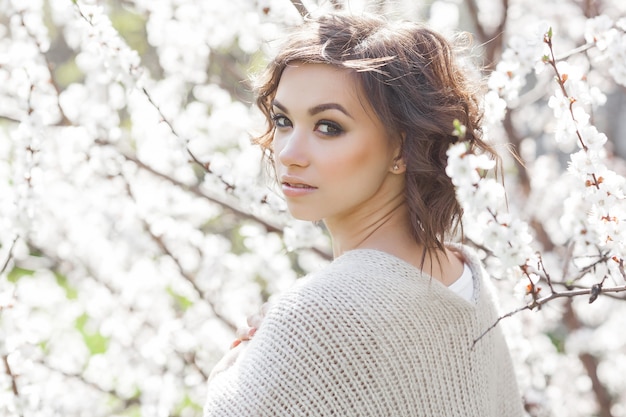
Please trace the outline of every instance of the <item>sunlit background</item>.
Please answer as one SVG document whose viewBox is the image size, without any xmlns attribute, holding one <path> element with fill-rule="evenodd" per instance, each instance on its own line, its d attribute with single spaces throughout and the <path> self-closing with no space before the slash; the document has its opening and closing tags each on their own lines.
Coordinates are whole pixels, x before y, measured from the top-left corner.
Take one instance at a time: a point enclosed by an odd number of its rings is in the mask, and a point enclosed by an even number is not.
<svg viewBox="0 0 626 417">
<path fill-rule="evenodd" d="M 302 12 L 317 15 L 336 9 L 426 22 L 450 37 L 460 30 L 473 34 L 472 58 L 485 82 L 485 138 L 501 150 L 504 176 L 493 183 L 506 185 L 507 199 L 499 201 L 498 216 L 483 216 L 496 208 L 465 193 L 467 243 L 479 249 L 500 293 L 503 313 L 534 305 L 500 322 L 508 334 L 528 415 L 558 417 L 626 417 L 626 278 L 623 261 L 626 255 L 625 163 L 626 141 L 626 2 L 619 0 L 377 0 L 293 0 L 130 0 L 126 1 L 0 0 L 0 415 L 9 417 L 88 416 L 201 416 L 208 373 L 230 345 L 239 326 L 264 303 L 306 274 L 330 262 L 329 241 L 319 226 L 290 219 L 249 137 L 265 125 L 253 105 L 252 78 L 264 65 L 287 28 L 302 23 Z"/>
</svg>

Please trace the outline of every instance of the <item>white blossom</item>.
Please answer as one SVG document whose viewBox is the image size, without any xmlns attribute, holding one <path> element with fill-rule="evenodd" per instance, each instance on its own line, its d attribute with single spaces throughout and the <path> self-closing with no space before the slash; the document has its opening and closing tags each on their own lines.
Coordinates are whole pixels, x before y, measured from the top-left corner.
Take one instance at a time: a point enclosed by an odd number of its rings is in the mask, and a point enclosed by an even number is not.
<svg viewBox="0 0 626 417">
<path fill-rule="evenodd" d="M 265 126 L 262 115 L 254 109 L 248 75 L 259 72 L 286 29 L 303 21 L 289 0 L 235 0 L 227 2 L 182 0 L 137 0 L 118 2 L 51 0 L 0 0 L 0 231 L 0 416 L 18 416 L 199 415 L 206 391 L 205 378 L 232 341 L 234 329 L 265 302 L 293 285 L 302 275 L 328 264 L 328 236 L 316 224 L 291 220 L 251 137 Z M 506 312 L 534 300 L 527 288 L 529 279 L 541 289 L 537 296 L 549 295 L 545 274 L 549 273 L 558 291 L 603 283 L 604 287 L 624 285 L 623 262 L 626 251 L 626 186 L 618 128 L 609 127 L 610 104 L 618 111 L 620 90 L 626 83 L 626 23 L 624 1 L 606 0 L 598 17 L 587 18 L 576 1 L 536 2 L 522 0 L 510 4 L 502 31 L 494 33 L 503 15 L 502 6 L 481 1 L 472 29 L 481 26 L 489 40 L 475 32 L 477 56 L 494 45 L 484 99 L 483 139 L 499 151 L 502 159 L 497 169 L 490 158 L 469 153 L 466 144 L 449 148 L 447 169 L 464 212 L 463 229 L 467 244 L 476 244 Z M 525 312 L 501 322 L 511 346 L 522 393 L 533 415 L 583 417 L 600 414 L 589 377 L 578 356 L 582 351 L 595 355 L 598 377 L 613 399 L 612 415 L 625 416 L 624 304 L 602 293 L 591 306 L 587 297 L 575 298 L 569 307 L 558 299 L 534 313 Z M 410 0 L 400 0 L 384 5 L 387 18 L 421 16 L 446 32 L 468 22 L 456 3 L 436 1 L 420 7 Z M 304 1 L 315 17 L 332 9 L 332 2 Z M 516 163 L 506 150 L 512 137 L 519 142 L 523 165 Z M 374 1 L 350 0 L 351 11 L 374 10 Z M 572 331 L 562 314 L 578 319 L 580 330 Z M 551 29 L 553 52 L 543 38 Z M 561 78 L 557 81 L 551 51 Z"/>
</svg>

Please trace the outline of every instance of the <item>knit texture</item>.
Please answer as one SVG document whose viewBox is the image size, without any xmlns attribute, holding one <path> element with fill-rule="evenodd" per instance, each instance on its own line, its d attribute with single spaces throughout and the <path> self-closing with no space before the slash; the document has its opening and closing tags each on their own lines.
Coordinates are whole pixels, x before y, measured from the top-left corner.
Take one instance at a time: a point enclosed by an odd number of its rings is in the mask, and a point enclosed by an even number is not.
<svg viewBox="0 0 626 417">
<path fill-rule="evenodd" d="M 457 245 L 456 250 L 462 252 L 473 273 L 475 303 L 467 302 L 439 282 L 404 261 L 386 253 L 374 250 L 355 250 L 345 253 L 320 272 L 312 275 L 277 300 L 253 338 L 232 367 L 214 378 L 209 384 L 204 416 L 400 416 L 517 417 L 523 415 L 520 397 L 507 345 L 499 327 L 494 328 L 472 348 L 474 339 L 494 323 L 498 315 L 485 273 L 476 256 L 467 248 Z"/>
</svg>

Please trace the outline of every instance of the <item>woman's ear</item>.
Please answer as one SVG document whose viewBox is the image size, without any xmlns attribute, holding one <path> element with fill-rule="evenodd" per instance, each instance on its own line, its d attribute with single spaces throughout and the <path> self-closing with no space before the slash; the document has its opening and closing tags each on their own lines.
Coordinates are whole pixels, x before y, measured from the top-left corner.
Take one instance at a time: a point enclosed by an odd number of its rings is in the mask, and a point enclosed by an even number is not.
<svg viewBox="0 0 626 417">
<path fill-rule="evenodd" d="M 393 164 L 390 170 L 392 173 L 396 174 L 400 174 L 405 172 L 406 170 L 406 165 L 403 159 L 399 156 L 393 159 Z"/>
<path fill-rule="evenodd" d="M 400 174 L 406 172 L 406 164 L 402 156 L 404 143 L 405 142 L 406 134 L 401 131 L 399 140 L 396 141 L 397 145 L 395 146 L 393 163 L 391 168 L 391 172 L 395 174 Z"/>
</svg>

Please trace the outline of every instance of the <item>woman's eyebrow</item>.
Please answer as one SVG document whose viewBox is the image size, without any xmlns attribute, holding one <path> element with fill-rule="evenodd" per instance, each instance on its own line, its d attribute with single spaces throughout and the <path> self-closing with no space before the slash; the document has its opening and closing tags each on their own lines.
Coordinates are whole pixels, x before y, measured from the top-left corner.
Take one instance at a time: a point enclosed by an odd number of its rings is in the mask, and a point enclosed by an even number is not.
<svg viewBox="0 0 626 417">
<path fill-rule="evenodd" d="M 272 104 L 272 106 L 277 108 L 282 111 L 286 113 L 288 113 L 288 112 L 285 106 L 281 104 L 281 103 L 274 99 L 271 104 Z"/>
<path fill-rule="evenodd" d="M 350 118 L 354 119 L 346 109 L 341 105 L 337 103 L 325 103 L 315 106 L 308 110 L 310 115 L 314 115 L 321 112 L 326 110 L 333 109 L 340 111 Z"/>
<path fill-rule="evenodd" d="M 315 106 L 309 109 L 308 111 L 310 115 L 314 115 L 327 110 L 334 109 L 340 111 L 350 118 L 355 119 L 341 104 L 335 103 L 324 103 Z M 288 114 L 286 107 L 276 100 L 273 100 L 271 105 Z"/>
</svg>

